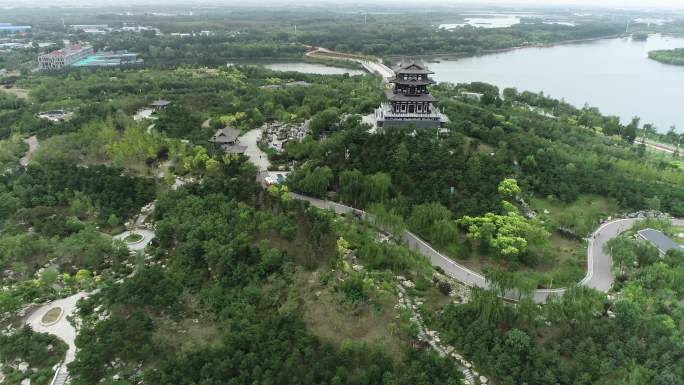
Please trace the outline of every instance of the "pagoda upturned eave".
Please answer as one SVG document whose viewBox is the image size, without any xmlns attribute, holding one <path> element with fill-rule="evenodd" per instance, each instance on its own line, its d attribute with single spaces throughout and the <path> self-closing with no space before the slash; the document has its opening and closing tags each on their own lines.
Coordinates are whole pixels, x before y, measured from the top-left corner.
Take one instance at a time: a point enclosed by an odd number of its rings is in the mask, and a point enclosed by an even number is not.
<svg viewBox="0 0 684 385">
<path fill-rule="evenodd" d="M 430 94 L 418 94 L 414 95 L 399 93 L 395 93 L 391 90 L 386 90 L 386 98 L 388 101 L 403 102 L 434 102 L 437 100 Z"/>
</svg>

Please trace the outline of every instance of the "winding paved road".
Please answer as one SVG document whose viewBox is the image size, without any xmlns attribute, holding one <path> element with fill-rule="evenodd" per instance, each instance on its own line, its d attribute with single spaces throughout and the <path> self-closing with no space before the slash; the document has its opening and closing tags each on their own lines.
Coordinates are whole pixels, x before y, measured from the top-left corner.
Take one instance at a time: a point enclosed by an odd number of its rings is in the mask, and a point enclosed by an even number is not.
<svg viewBox="0 0 684 385">
<path fill-rule="evenodd" d="M 669 154 L 674 154 L 677 150 L 669 146 L 670 145 L 654 142 L 649 140 L 637 139 L 635 141 L 635 145 L 645 144 L 644 145 L 657 151 L 663 152 Z M 679 156 L 684 158 L 684 153 L 680 152 Z"/>
<path fill-rule="evenodd" d="M 611 287 L 613 282 L 612 265 L 612 257 L 603 250 L 606 242 L 632 227 L 640 218 L 629 218 L 612 220 L 601 225 L 588 239 L 587 252 L 587 272 L 585 276 L 578 284 L 606 293 Z M 469 286 L 488 288 L 488 283 L 485 277 L 479 273 L 469 269 L 434 249 L 432 246 L 408 230 L 404 230 L 403 234 L 397 238 L 401 240 L 412 249 L 428 258 L 434 266 L 440 267 L 451 277 Z M 368 214 L 363 211 L 335 202 L 314 198 L 291 192 L 292 198 L 309 202 L 313 206 L 323 209 L 329 209 L 338 214 L 344 214 L 353 213 L 361 217 L 368 217 Z M 260 130 L 252 130 L 241 138 L 241 142 L 249 147 L 246 154 L 250 159 L 262 171 L 268 167 L 268 161 L 265 155 L 256 145 L 256 140 L 261 134 Z M 538 303 L 543 303 L 553 296 L 565 294 L 566 288 L 556 289 L 538 289 L 533 292 L 533 300 Z M 680 226 L 684 226 L 684 219 L 672 219 L 673 223 Z M 517 299 L 515 292 L 505 295 L 510 299 Z"/>
<path fill-rule="evenodd" d="M 632 227 L 640 218 L 630 218 L 628 219 L 618 219 L 602 224 L 591 236 L 588 242 L 587 253 L 587 274 L 578 284 L 606 293 L 611 287 L 613 282 L 612 265 L 612 257 L 603 250 L 606 242 Z M 441 268 L 451 277 L 467 285 L 485 288 L 489 287 L 488 283 L 484 276 L 461 265 L 436 250 L 427 243 L 408 230 L 404 230 L 403 234 L 398 238 L 415 251 L 429 258 L 432 264 Z M 361 217 L 368 217 L 368 214 L 360 210 L 334 202 L 314 198 L 295 193 L 290 193 L 294 199 L 308 201 L 311 205 L 323 209 L 330 209 L 339 214 L 353 213 Z M 534 291 L 533 296 L 534 302 L 543 303 L 553 296 L 565 294 L 566 288 L 557 289 L 539 289 Z M 671 219 L 675 225 L 684 226 L 684 219 Z M 506 295 L 511 299 L 516 299 L 514 294 Z"/>
</svg>

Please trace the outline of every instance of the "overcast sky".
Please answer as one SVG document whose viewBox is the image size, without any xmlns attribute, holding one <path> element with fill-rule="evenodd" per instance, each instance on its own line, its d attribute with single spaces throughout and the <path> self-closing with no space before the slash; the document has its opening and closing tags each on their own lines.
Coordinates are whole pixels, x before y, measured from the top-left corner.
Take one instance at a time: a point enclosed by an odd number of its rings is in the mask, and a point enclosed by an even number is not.
<svg viewBox="0 0 684 385">
<path fill-rule="evenodd" d="M 405 5 L 426 3 L 447 5 L 474 4 L 490 5 L 494 4 L 503 5 L 535 5 L 558 6 L 558 5 L 604 7 L 632 7 L 649 8 L 656 7 L 660 8 L 664 7 L 671 8 L 684 8 L 684 0 L 372 0 L 368 1 L 358 0 L 333 1 L 337 3 L 343 2 L 346 3 L 392 3 Z M 296 3 L 298 0 L 282 0 Z M 258 3 L 260 0 L 251 0 Z M 331 0 L 322 0 L 326 2 Z"/>
<path fill-rule="evenodd" d="M 218 4 L 252 6 L 282 4 L 305 4 L 309 5 L 326 3 L 335 4 L 377 5 L 398 4 L 403 6 L 410 5 L 482 5 L 507 5 L 511 6 L 520 5 L 558 6 L 605 7 L 613 8 L 617 7 L 660 8 L 677 8 L 684 9 L 684 0 L 18 0 L 0 0 L 0 4 L 4 5 L 19 6 L 23 5 L 28 6 L 34 5 L 47 6 L 60 5 L 111 6 L 156 4 L 182 5 Z"/>
<path fill-rule="evenodd" d="M 684 7 L 684 0 L 596 0 L 592 1 L 586 0 L 546 0 L 542 1 L 538 0 L 491 0 L 487 3 L 512 4 L 529 4 L 562 5 L 582 5 L 622 7 L 680 7 Z M 436 1 L 444 1 L 446 4 L 453 1 L 441 0 Z"/>
</svg>

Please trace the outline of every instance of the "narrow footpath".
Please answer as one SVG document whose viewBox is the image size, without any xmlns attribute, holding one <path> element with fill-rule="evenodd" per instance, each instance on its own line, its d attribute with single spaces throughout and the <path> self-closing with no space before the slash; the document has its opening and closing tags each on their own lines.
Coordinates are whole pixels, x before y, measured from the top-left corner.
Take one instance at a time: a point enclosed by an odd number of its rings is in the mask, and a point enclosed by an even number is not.
<svg viewBox="0 0 684 385">
<path fill-rule="evenodd" d="M 20 159 L 20 166 L 25 167 L 29 164 L 31 157 L 35 151 L 39 148 L 39 143 L 38 139 L 36 135 L 34 135 L 30 137 L 25 139 L 24 142 L 25 143 L 29 146 L 29 148 L 25 155 Z"/>
</svg>

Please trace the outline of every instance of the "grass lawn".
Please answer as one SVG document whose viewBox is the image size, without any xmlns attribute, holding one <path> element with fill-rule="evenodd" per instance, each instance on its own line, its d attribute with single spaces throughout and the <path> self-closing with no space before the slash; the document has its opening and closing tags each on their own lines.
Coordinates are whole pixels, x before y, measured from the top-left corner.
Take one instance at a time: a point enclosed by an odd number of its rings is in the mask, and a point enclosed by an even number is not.
<svg viewBox="0 0 684 385">
<path fill-rule="evenodd" d="M 502 260 L 473 251 L 468 255 L 456 252 L 457 248 L 453 247 L 439 250 L 456 261 L 474 271 L 481 273 L 488 267 L 502 267 L 518 274 L 521 279 L 538 288 L 555 288 L 564 287 L 575 284 L 584 277 L 586 270 L 586 245 L 583 240 L 567 236 L 552 230 L 561 227 L 568 228 L 580 236 L 584 236 L 594 231 L 601 219 L 614 214 L 617 210 L 617 204 L 610 200 L 597 196 L 585 195 L 569 205 L 555 200 L 536 198 L 532 200 L 532 206 L 538 213 L 543 221 L 548 224 L 551 235 L 547 246 L 539 249 L 532 250 L 533 255 L 539 256 L 537 262 L 530 267 L 518 264 L 508 264 Z M 458 241 L 464 245 L 469 241 L 462 235 Z"/>
<path fill-rule="evenodd" d="M 478 139 L 471 137 L 466 137 L 466 144 L 469 146 L 477 146 L 477 150 L 479 153 L 488 155 L 495 152 L 495 150 L 492 146 L 485 143 Z"/>
<path fill-rule="evenodd" d="M 634 235 L 640 230 L 649 228 L 661 231 L 674 241 L 684 245 L 684 227 L 672 225 L 672 222 L 666 219 L 644 219 L 639 221 L 628 231 L 624 234 L 630 235 Z"/>
<path fill-rule="evenodd" d="M 535 254 L 539 255 L 540 259 L 536 266 L 532 267 L 520 266 L 509 266 L 503 261 L 473 252 L 469 259 L 459 259 L 451 255 L 454 260 L 472 270 L 481 273 L 488 267 L 504 267 L 516 273 L 524 280 L 539 288 L 555 288 L 564 287 L 575 284 L 583 278 L 586 272 L 586 257 L 587 249 L 584 241 L 570 239 L 556 232 L 551 235 L 548 246 L 541 250 L 534 250 Z"/>
<path fill-rule="evenodd" d="M 672 238 L 673 240 L 681 245 L 684 245 L 684 227 L 675 227 L 677 226 L 673 227 Z"/>
<path fill-rule="evenodd" d="M 0 91 L 1 90 L 7 93 L 15 95 L 17 98 L 21 99 L 28 100 L 29 96 L 29 90 L 26 89 L 16 88 L 15 87 L 9 88 L 0 87 Z"/>
<path fill-rule="evenodd" d="M 58 320 L 62 313 L 62 308 L 60 307 L 54 307 L 47 311 L 41 320 L 41 323 L 45 324 L 49 324 L 54 322 Z"/>
<path fill-rule="evenodd" d="M 531 207 L 537 211 L 541 219 L 555 227 L 561 227 L 569 229 L 581 236 L 585 236 L 593 232 L 598 225 L 601 219 L 614 215 L 618 212 L 617 202 L 611 199 L 595 195 L 581 195 L 576 201 L 569 204 L 553 199 L 536 197 L 531 199 Z"/>
<path fill-rule="evenodd" d="M 124 241 L 127 243 L 135 243 L 141 241 L 143 238 L 143 236 L 139 234 L 133 233 L 130 234 L 124 238 Z"/>
<path fill-rule="evenodd" d="M 529 275 L 529 278 L 534 280 L 540 288 L 554 288 L 565 287 L 575 284 L 581 280 L 586 273 L 587 265 L 586 266 L 587 247 L 584 241 L 569 238 L 562 235 L 557 232 L 553 232 L 550 238 L 548 247 L 544 250 L 537 251 L 543 258 L 535 269 L 522 269 L 520 273 Z"/>
</svg>

